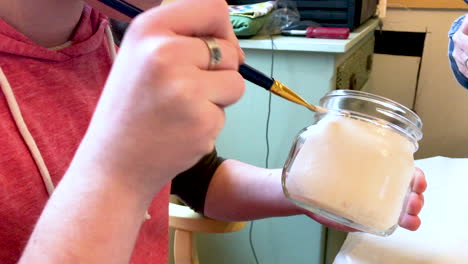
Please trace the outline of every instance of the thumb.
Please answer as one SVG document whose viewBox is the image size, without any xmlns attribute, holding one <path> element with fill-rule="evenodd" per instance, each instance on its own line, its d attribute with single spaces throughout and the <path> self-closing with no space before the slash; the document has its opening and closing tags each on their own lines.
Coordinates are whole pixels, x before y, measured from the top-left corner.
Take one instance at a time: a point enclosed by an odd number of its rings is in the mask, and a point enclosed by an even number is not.
<svg viewBox="0 0 468 264">
<path fill-rule="evenodd" d="M 460 30 L 464 35 L 468 35 L 468 13 L 467 16 L 466 14 L 463 22 L 460 28 Z"/>
</svg>

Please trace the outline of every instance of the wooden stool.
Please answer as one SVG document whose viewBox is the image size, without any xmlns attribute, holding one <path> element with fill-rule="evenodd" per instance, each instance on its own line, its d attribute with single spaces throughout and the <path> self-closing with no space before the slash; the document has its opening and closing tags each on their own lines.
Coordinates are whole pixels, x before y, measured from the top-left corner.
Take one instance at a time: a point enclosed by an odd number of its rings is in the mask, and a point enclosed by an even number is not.
<svg viewBox="0 0 468 264">
<path fill-rule="evenodd" d="M 226 233 L 238 231 L 245 227 L 246 222 L 228 222 L 211 219 L 197 213 L 186 206 L 173 203 L 170 203 L 169 208 L 169 226 L 175 229 L 174 242 L 174 264 L 199 264 L 197 251 L 194 244 L 193 233 Z"/>
</svg>

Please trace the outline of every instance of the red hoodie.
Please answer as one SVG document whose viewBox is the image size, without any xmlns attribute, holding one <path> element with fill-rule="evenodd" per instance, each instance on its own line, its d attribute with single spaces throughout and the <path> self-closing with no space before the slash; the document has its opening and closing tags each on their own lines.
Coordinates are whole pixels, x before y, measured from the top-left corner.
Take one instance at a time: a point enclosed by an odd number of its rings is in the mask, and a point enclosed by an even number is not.
<svg viewBox="0 0 468 264">
<path fill-rule="evenodd" d="M 112 61 L 104 31 L 108 24 L 107 19 L 90 8 L 85 6 L 80 23 L 71 39 L 72 45 L 58 51 L 54 51 L 38 46 L 0 19 L 0 67 L 12 89 L 26 124 L 36 142 L 51 176 L 54 186 L 58 183 L 66 171 L 79 144 L 86 130 L 110 69 Z M 5 264 L 16 263 L 48 198 L 47 192 L 38 169 L 18 129 L 4 95 L 0 89 L 0 263 Z M 168 212 L 169 186 L 166 186 L 154 200 L 149 212 L 152 218 L 146 221 L 142 227 L 132 259 L 132 263 L 167 263 L 168 233 Z"/>
</svg>

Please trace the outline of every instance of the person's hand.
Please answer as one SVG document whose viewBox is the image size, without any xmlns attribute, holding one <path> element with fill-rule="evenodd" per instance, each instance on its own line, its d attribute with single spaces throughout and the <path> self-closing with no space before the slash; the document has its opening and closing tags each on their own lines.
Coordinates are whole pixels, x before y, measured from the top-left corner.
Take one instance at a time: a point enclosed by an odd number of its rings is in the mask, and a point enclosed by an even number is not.
<svg viewBox="0 0 468 264">
<path fill-rule="evenodd" d="M 452 55 L 457 65 L 458 69 L 464 76 L 468 78 L 468 19 L 466 14 L 465 18 L 462 24 L 458 30 L 452 37 L 454 44 L 454 49 Z"/>
<path fill-rule="evenodd" d="M 421 224 L 421 221 L 418 215 L 422 209 L 424 204 L 424 198 L 423 193 L 426 189 L 427 185 L 426 179 L 423 171 L 418 168 L 416 168 L 410 187 L 411 191 L 408 196 L 406 200 L 406 204 L 403 209 L 404 211 L 399 219 L 399 223 L 400 227 L 410 230 L 414 231 L 418 229 Z M 318 215 L 311 212 L 306 212 L 306 216 L 307 215 L 318 222 L 329 227 L 343 231 L 350 232 L 356 231 L 355 229 L 339 224 L 335 222 L 324 217 Z"/>
<path fill-rule="evenodd" d="M 421 226 L 421 221 L 418 215 L 421 211 L 424 205 L 424 196 L 423 194 L 427 187 L 426 179 L 424 173 L 420 168 L 416 168 L 413 179 L 412 178 L 410 189 L 411 187 L 411 191 L 408 195 L 404 209 L 404 213 L 402 215 L 399 220 L 399 225 L 403 228 L 413 231 L 417 230 Z"/>
<path fill-rule="evenodd" d="M 150 189 L 153 193 L 179 173 L 195 164 L 203 155 L 212 151 L 217 136 L 224 124 L 225 118 L 223 109 L 237 101 L 242 95 L 244 88 L 244 80 L 236 70 L 244 58 L 232 29 L 228 14 L 228 8 L 225 0 L 204 0 L 202 4 L 197 0 L 180 0 L 172 4 L 149 10 L 134 19 L 124 39 L 87 133 L 77 155 L 81 161 L 86 160 L 98 165 L 114 180 L 121 180 L 135 190 Z M 209 70 L 210 53 L 206 43 L 200 37 L 214 37 L 221 50 L 222 58 L 220 63 Z"/>
</svg>

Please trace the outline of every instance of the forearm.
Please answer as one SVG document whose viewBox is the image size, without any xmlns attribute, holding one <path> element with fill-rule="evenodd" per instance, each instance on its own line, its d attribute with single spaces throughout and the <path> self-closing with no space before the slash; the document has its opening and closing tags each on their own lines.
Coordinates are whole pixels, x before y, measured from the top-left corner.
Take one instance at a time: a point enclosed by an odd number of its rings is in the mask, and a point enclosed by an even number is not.
<svg viewBox="0 0 468 264">
<path fill-rule="evenodd" d="M 280 216 L 286 216 L 300 214 L 302 211 L 284 196 L 281 185 L 281 169 L 268 169 L 260 168 L 234 160 L 225 160 L 217 170 L 211 181 L 206 197 L 204 214 L 209 217 L 230 221 L 235 221 L 250 220 L 269 217 Z"/>
<path fill-rule="evenodd" d="M 116 181 L 112 181 L 112 177 L 101 177 L 99 170 L 79 168 L 69 170 L 51 197 L 38 222 L 19 263 L 129 263 L 130 258 L 139 229 L 144 219 L 145 212 L 151 201 L 151 194 L 143 195 Z"/>
</svg>

